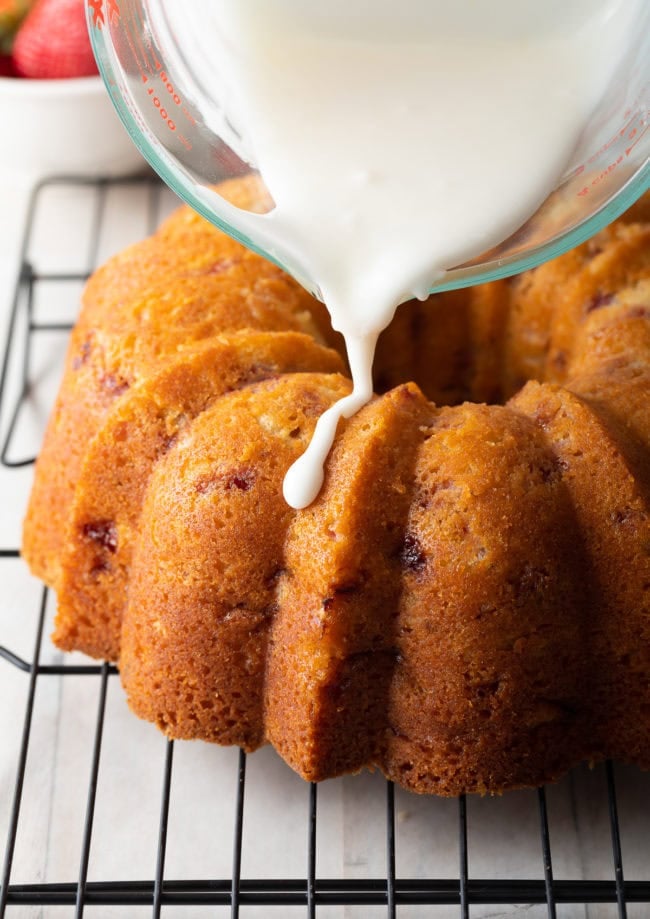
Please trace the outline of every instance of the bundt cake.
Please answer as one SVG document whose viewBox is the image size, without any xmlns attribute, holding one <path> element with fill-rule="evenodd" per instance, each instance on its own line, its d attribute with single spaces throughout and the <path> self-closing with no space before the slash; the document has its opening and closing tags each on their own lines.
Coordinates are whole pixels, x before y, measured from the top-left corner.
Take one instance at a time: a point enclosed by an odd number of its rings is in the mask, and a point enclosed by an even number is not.
<svg viewBox="0 0 650 919">
<path fill-rule="evenodd" d="M 379 396 L 339 428 L 322 492 L 312 506 L 295 512 L 282 499 L 283 474 L 305 448 L 319 414 L 350 390 L 341 345 L 320 305 L 284 273 L 215 230 L 186 207 L 171 217 L 154 236 L 112 259 L 90 279 L 39 461 L 24 530 L 23 553 L 30 567 L 59 594 L 54 639 L 59 646 L 118 662 L 130 706 L 173 738 L 199 738 L 253 749 L 270 741 L 293 768 L 312 781 L 373 766 L 410 790 L 436 793 L 493 792 L 550 781 L 579 761 L 613 757 L 650 768 L 650 208 L 647 198 L 622 219 L 571 253 L 522 276 L 402 306 L 379 342 L 375 374 Z M 253 180 L 237 180 L 225 189 L 233 201 L 251 206 L 257 192 Z"/>
</svg>

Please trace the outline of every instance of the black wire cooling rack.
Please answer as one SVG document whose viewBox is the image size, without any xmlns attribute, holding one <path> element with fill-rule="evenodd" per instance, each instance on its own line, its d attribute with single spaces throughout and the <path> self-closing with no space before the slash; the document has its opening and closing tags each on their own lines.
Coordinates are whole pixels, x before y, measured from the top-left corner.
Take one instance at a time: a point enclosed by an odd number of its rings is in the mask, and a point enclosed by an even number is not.
<svg viewBox="0 0 650 919">
<path fill-rule="evenodd" d="M 1 664 L 24 672 L 25 701 L 22 734 L 15 765 L 15 786 L 9 812 L 4 859 L 0 881 L 0 919 L 21 907 L 39 907 L 43 916 L 48 906 L 70 907 L 66 915 L 82 916 L 86 907 L 141 907 L 150 909 L 154 917 L 173 912 L 172 907 L 197 907 L 199 916 L 215 914 L 210 907 L 224 907 L 234 918 L 251 906 L 269 907 L 269 914 L 282 916 L 288 907 L 298 907 L 309 917 L 355 908 L 351 914 L 362 917 L 379 908 L 388 918 L 403 914 L 437 916 L 444 906 L 463 919 L 479 914 L 489 904 L 527 908 L 536 905 L 551 919 L 563 915 L 563 904 L 584 905 L 584 917 L 590 916 L 588 904 L 610 904 L 608 915 L 626 918 L 629 905 L 635 904 L 635 916 L 650 916 L 650 860 L 646 860 L 648 880 L 625 881 L 614 767 L 610 762 L 602 766 L 601 788 L 606 804 L 611 850 L 610 869 L 605 877 L 590 880 L 554 878 L 546 790 L 536 792 L 539 876 L 528 880 L 494 876 L 483 880 L 470 875 L 471 834 L 468 829 L 468 811 L 474 802 L 461 797 L 457 802 L 456 828 L 448 845 L 457 850 L 457 876 L 448 878 L 396 876 L 397 848 L 395 790 L 391 783 L 385 783 L 384 839 L 377 839 L 385 866 L 385 876 L 363 878 L 321 877 L 317 862 L 317 837 L 320 811 L 317 785 L 309 785 L 305 838 L 307 871 L 301 876 L 283 879 L 242 877 L 243 830 L 247 796 L 247 756 L 240 751 L 231 787 L 235 797 L 232 828 L 232 868 L 230 876 L 176 881 L 165 872 L 175 743 L 165 742 L 155 876 L 141 881 L 110 879 L 89 882 L 88 871 L 96 812 L 96 796 L 106 718 L 107 687 L 118 671 L 111 664 L 41 663 L 48 590 L 42 589 L 38 609 L 20 611 L 34 619 L 34 648 L 28 660 L 0 645 Z M 44 332 L 67 333 L 71 324 L 35 319 L 34 300 L 39 285 L 84 281 L 95 265 L 108 191 L 117 184 L 130 184 L 148 195 L 148 224 L 151 229 L 158 219 L 161 188 L 153 177 L 126 180 L 47 179 L 36 187 L 31 197 L 21 253 L 21 263 L 0 373 L 0 411 L 4 419 L 0 461 L 7 472 L 32 463 L 33 457 L 13 458 L 12 445 L 17 423 L 32 384 L 32 352 L 35 340 Z M 56 882 L 11 883 L 23 798 L 36 695 L 47 680 L 66 680 L 75 675 L 99 686 L 97 703 L 89 692 L 89 705 L 97 704 L 89 782 L 79 793 L 85 796 L 85 817 L 76 879 Z M 88 238 L 88 270 L 37 271 L 29 259 L 35 221 L 43 194 L 51 188 L 89 189 L 93 195 L 92 230 Z M 0 565 L 22 565 L 17 547 L 0 549 Z M 10 397 L 8 381 L 14 363 L 19 379 Z"/>
</svg>

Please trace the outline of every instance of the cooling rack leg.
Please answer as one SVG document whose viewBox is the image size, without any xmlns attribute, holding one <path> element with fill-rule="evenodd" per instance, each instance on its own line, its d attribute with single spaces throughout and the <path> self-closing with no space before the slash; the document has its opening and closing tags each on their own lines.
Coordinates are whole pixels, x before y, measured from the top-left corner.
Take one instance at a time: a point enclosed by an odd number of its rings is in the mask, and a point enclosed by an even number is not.
<svg viewBox="0 0 650 919">
<path fill-rule="evenodd" d="M 394 785 L 391 781 L 387 781 L 386 814 L 387 850 L 386 854 L 387 858 L 387 911 L 388 919 L 395 919 L 396 914 L 395 897 L 395 820 L 394 797 Z"/>
<path fill-rule="evenodd" d="M 611 762 L 607 760 L 606 771 L 609 811 L 615 874 L 616 891 L 619 919 L 627 919 L 627 909 L 624 882 L 622 854 L 615 785 L 613 766 Z"/>
<path fill-rule="evenodd" d="M 153 907 L 153 919 L 159 919 L 162 905 L 162 892 L 165 860 L 170 799 L 171 780 L 173 761 L 173 752 L 174 746 L 173 741 L 167 741 L 164 771 L 163 789 L 162 794 L 156 872 L 154 884 Z"/>
<path fill-rule="evenodd" d="M 231 897 L 231 919 L 238 919 L 239 913 L 242 850 L 243 836 L 243 819 L 246 773 L 246 753 L 240 748 L 239 753 L 235 821 L 233 839 L 233 855 Z"/>
<path fill-rule="evenodd" d="M 105 662 L 102 667 L 99 700 L 90 779 L 87 802 L 79 877 L 75 913 L 75 919 L 82 919 L 84 910 L 89 859 L 95 808 L 98 774 L 104 723 L 109 665 Z"/>
<path fill-rule="evenodd" d="M 538 800 L 540 819 L 540 826 L 544 874 L 546 895 L 548 914 L 548 919 L 556 919 L 556 909 L 553 885 L 553 877 L 551 851 L 545 790 L 541 787 L 538 791 Z"/>
<path fill-rule="evenodd" d="M 317 786 L 313 781 L 310 785 L 309 796 L 308 844 L 308 867 L 307 890 L 307 911 L 308 919 L 315 919 L 316 914 L 315 895 L 316 850 L 317 810 Z"/>
<path fill-rule="evenodd" d="M 26 311 L 26 326 L 23 344 L 19 386 L 14 407 L 7 425 L 0 453 L 0 463 L 8 468 L 27 464 L 33 460 L 14 462 L 9 459 L 10 443 L 17 423 L 20 410 L 28 390 L 33 302 L 33 274 L 31 266 L 25 261 L 18 277 L 10 319 L 0 376 L 0 406 L 4 407 L 10 361 L 15 345 L 19 313 Z"/>
<path fill-rule="evenodd" d="M 3 867 L 2 879 L 0 887 L 0 919 L 5 916 L 11 872 L 15 848 L 30 737 L 39 664 L 48 591 L 44 586 L 42 595 L 31 667 L 28 692 L 16 780 Z"/>
<path fill-rule="evenodd" d="M 459 810 L 459 877 L 460 911 L 461 919 L 469 919 L 468 882 L 468 850 L 467 827 L 467 808 L 465 795 L 461 795 L 458 800 Z"/>
</svg>

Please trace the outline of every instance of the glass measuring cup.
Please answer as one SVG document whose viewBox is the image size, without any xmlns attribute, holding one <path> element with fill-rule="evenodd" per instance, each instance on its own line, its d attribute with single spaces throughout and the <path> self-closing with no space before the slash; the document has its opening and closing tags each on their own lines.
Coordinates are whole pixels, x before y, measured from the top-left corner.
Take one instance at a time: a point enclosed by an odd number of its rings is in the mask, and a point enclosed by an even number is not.
<svg viewBox="0 0 650 919">
<path fill-rule="evenodd" d="M 99 66 L 119 114 L 140 151 L 173 190 L 200 213 L 248 247 L 273 260 L 317 294 L 314 280 L 306 276 L 291 251 L 269 233 L 268 225 L 254 213 L 266 209 L 261 178 L 259 199 L 250 201 L 250 208 L 236 207 L 210 189 L 231 176 L 258 173 L 254 155 L 250 151 L 244 126 L 237 122 L 237 113 L 226 109 L 209 44 L 203 40 L 201 19 L 171 0 L 87 0 L 91 36 Z M 585 240 L 624 211 L 650 184 L 650 5 L 645 4 L 645 20 L 599 106 L 583 130 L 570 165 L 547 200 L 523 226 L 496 247 L 447 272 L 435 290 L 450 289 L 517 273 L 551 258 Z M 480 143 L 480 138 L 471 137 L 471 122 L 463 143 Z"/>
</svg>

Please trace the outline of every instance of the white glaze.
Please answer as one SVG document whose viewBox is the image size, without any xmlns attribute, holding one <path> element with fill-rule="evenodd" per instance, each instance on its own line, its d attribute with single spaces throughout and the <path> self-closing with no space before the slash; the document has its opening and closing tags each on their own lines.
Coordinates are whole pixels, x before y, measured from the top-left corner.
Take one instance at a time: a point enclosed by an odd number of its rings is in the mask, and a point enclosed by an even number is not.
<svg viewBox="0 0 650 919">
<path fill-rule="evenodd" d="M 321 489 L 324 478 L 324 466 L 334 441 L 339 421 L 343 418 L 350 418 L 361 408 L 370 401 L 373 395 L 372 363 L 376 344 L 376 336 L 368 335 L 357 338 L 349 335 L 346 339 L 347 353 L 354 385 L 352 393 L 336 402 L 320 416 L 308 447 L 304 454 L 290 467 L 284 479 L 283 490 L 285 499 L 289 505 L 297 509 L 304 508 L 314 501 Z"/>
<path fill-rule="evenodd" d="M 202 26 L 213 42 L 226 108 L 245 133 L 246 145 L 277 205 L 271 213 L 251 220 L 251 234 L 316 286 L 331 314 L 333 326 L 345 336 L 354 384 L 353 394 L 333 406 L 320 419 L 309 449 L 288 473 L 283 491 L 289 504 L 300 509 L 313 501 L 322 485 L 324 463 L 335 436 L 338 419 L 351 415 L 372 397 L 372 357 L 379 332 L 388 325 L 398 304 L 414 296 L 423 298 L 445 271 L 491 248 L 516 230 L 542 203 L 569 167 L 583 127 L 602 95 L 627 45 L 643 0 L 400 0 L 329 0 L 325 5 L 293 0 L 209 0 Z"/>
</svg>

